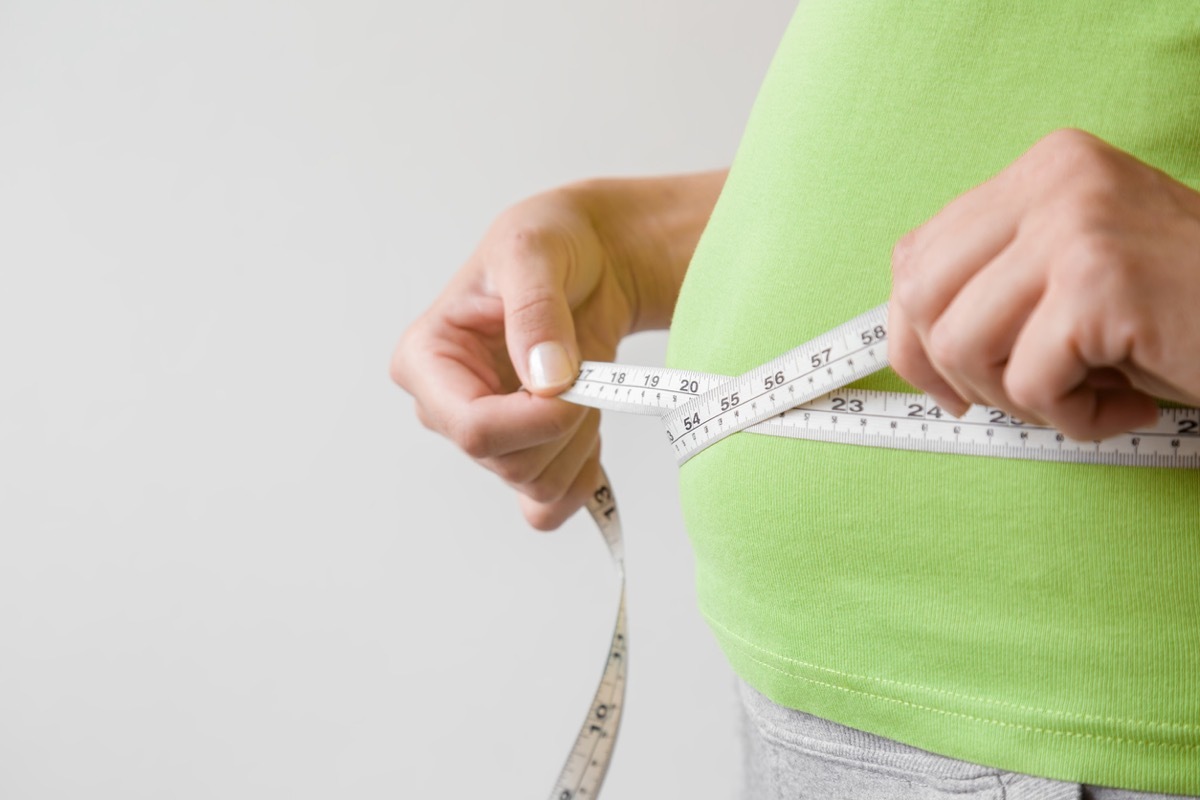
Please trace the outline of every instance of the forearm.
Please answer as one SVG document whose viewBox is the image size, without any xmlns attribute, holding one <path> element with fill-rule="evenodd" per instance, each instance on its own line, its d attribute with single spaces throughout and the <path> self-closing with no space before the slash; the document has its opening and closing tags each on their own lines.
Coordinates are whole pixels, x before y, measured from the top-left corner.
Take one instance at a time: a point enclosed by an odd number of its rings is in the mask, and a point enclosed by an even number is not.
<svg viewBox="0 0 1200 800">
<path fill-rule="evenodd" d="M 668 326 L 687 267 L 726 178 L 727 169 L 708 172 L 636 179 L 598 179 L 575 184 L 568 189 L 578 194 L 606 248 L 615 268 L 630 278 L 637 297 L 635 330 L 663 329 Z"/>
</svg>

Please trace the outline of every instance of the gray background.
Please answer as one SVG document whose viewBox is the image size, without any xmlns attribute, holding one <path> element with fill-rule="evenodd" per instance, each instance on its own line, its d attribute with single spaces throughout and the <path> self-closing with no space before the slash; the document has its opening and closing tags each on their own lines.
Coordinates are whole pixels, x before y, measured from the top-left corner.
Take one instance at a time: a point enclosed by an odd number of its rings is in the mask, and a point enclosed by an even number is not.
<svg viewBox="0 0 1200 800">
<path fill-rule="evenodd" d="M 615 602 L 615 582 L 598 538 L 581 515 L 551 536 L 526 529 L 508 489 L 415 422 L 408 398 L 387 381 L 392 344 L 456 269 L 497 211 L 528 193 L 583 176 L 699 170 L 727 164 L 792 2 L 465 2 L 0 2 L 0 794 L 3 798 L 538 797 L 548 792 L 598 677 Z M 604 425 L 606 459 L 628 529 L 632 659 L 628 709 L 608 797 L 730 797 L 738 780 L 732 676 L 694 608 L 690 554 L 676 507 L 674 464 L 652 420 L 608 418 Z M 660 364 L 665 337 L 642 334 L 623 347 L 623 360 Z"/>
</svg>

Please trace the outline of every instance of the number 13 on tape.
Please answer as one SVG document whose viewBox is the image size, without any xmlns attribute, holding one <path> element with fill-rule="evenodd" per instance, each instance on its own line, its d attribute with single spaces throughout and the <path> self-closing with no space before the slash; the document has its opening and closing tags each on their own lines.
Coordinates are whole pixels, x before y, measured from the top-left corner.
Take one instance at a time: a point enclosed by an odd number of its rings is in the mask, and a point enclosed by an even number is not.
<svg viewBox="0 0 1200 800">
<path fill-rule="evenodd" d="M 880 306 L 738 377 L 671 369 L 584 362 L 577 382 L 560 397 L 585 406 L 661 417 L 679 464 L 737 431 L 876 447 L 978 456 L 1134 467 L 1200 468 L 1200 409 L 1164 407 L 1154 425 L 1097 442 L 1074 441 L 1052 428 L 1027 423 L 994 408 L 974 406 L 960 418 L 950 418 L 926 395 L 844 388 L 849 384 L 888 365 L 886 306 Z M 604 537 L 619 574 L 620 600 L 609 656 L 591 708 L 550 799 L 575 800 L 597 797 L 611 757 L 623 708 L 627 657 L 623 547 L 615 500 L 606 476 L 587 506 Z"/>
</svg>

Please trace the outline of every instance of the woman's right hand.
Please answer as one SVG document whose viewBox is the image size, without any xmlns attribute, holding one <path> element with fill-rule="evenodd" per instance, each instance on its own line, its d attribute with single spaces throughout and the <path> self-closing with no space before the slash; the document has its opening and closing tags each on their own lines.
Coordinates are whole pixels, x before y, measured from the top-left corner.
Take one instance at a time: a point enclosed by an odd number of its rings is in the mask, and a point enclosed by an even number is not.
<svg viewBox="0 0 1200 800">
<path fill-rule="evenodd" d="M 491 226 L 479 246 L 436 301 L 403 335 L 392 361 L 392 378 L 413 397 L 422 424 L 444 435 L 518 491 L 524 516 L 536 529 L 554 530 L 581 506 L 600 482 L 598 413 L 553 397 L 575 381 L 581 360 L 612 360 L 621 337 L 640 328 L 666 327 L 688 259 L 721 185 L 723 172 L 700 176 L 584 183 L 534 196 L 506 210 Z M 700 203 L 702 219 L 689 221 L 684 210 Z"/>
</svg>

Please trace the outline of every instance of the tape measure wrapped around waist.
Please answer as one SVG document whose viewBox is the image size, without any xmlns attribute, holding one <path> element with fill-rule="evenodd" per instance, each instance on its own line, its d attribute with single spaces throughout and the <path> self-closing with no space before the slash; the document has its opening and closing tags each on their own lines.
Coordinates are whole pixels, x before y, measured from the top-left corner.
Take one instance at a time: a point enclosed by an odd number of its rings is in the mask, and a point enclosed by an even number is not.
<svg viewBox="0 0 1200 800">
<path fill-rule="evenodd" d="M 1136 467 L 1200 468 L 1200 408 L 1162 408 L 1154 425 L 1098 441 L 1078 442 L 1049 427 L 1027 423 L 998 409 L 975 405 L 959 419 L 944 413 L 928 395 L 848 389 L 847 385 L 887 366 L 887 309 L 881 305 L 770 361 L 736 377 L 681 370 L 584 361 L 577 382 L 559 397 L 584 406 L 660 417 L 679 465 L 733 433 L 744 432 L 880 447 L 966 455 Z M 624 702 L 627 639 L 621 530 L 611 486 L 605 476 L 588 505 L 617 565 L 621 588 L 617 619 L 602 681 L 550 800 L 577 800 L 597 797 L 610 760 Z"/>
</svg>

